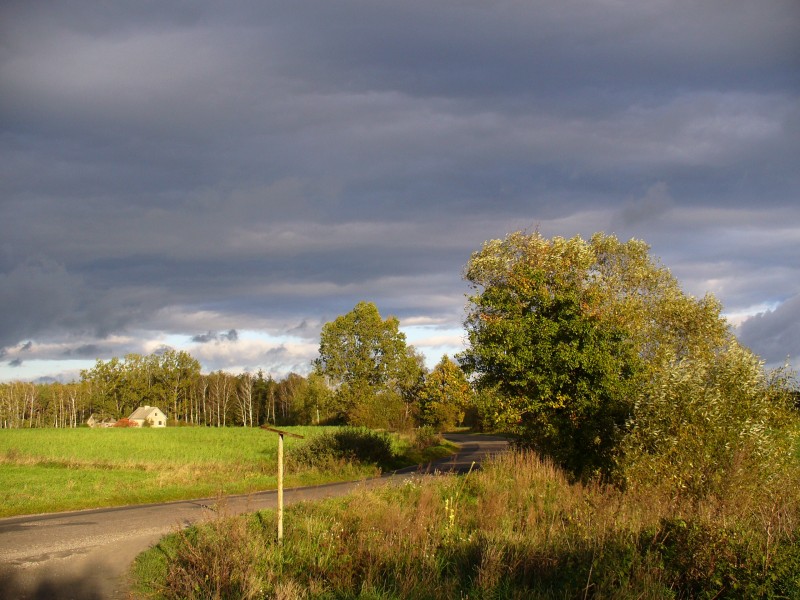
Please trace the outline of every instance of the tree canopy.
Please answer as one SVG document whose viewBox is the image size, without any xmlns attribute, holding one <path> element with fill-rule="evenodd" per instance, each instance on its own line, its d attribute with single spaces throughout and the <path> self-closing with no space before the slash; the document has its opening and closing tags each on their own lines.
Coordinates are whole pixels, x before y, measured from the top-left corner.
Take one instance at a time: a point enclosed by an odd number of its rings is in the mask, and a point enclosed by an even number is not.
<svg viewBox="0 0 800 600">
<path fill-rule="evenodd" d="M 479 387 L 498 390 L 502 399 L 497 405 L 496 420 L 522 436 L 523 441 L 549 454 L 573 472 L 608 472 L 627 426 L 639 390 L 667 361 L 693 354 L 713 351 L 725 345 L 730 336 L 718 303 L 712 296 L 699 299 L 684 294 L 668 270 L 650 257 L 648 245 L 635 239 L 623 244 L 616 237 L 598 233 L 588 242 L 579 237 L 546 239 L 539 233 L 514 232 L 502 240 L 491 240 L 471 256 L 464 273 L 472 288 L 465 325 L 470 347 L 458 357 L 465 370 L 473 375 Z"/>
<path fill-rule="evenodd" d="M 334 389 L 334 402 L 338 409 L 342 420 L 352 424 L 383 427 L 395 424 L 407 414 L 404 391 L 407 387 L 418 385 L 422 366 L 418 356 L 406 343 L 405 335 L 399 331 L 399 320 L 391 316 L 383 319 L 374 303 L 360 302 L 350 311 L 323 326 L 320 339 L 319 357 L 314 363 L 315 371 L 325 377 Z"/>
</svg>

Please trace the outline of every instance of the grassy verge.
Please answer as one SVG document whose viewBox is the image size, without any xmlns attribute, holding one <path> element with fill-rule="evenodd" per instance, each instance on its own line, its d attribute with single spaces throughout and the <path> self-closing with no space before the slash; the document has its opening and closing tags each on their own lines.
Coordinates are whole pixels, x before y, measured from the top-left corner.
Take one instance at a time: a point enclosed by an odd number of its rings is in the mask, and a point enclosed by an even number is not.
<svg viewBox="0 0 800 600">
<path fill-rule="evenodd" d="M 232 428 L 103 429 L 69 429 L 3 430 L 0 439 L 0 517 L 214 496 L 222 494 L 239 494 L 276 488 L 277 435 L 257 429 Z M 412 464 L 418 459 L 452 451 L 447 447 L 435 445 L 417 454 L 408 440 L 394 438 L 395 453 L 389 464 L 364 463 L 354 460 L 339 460 L 320 465 L 302 464 L 291 459 L 307 441 L 287 437 L 285 441 L 287 458 L 286 487 L 292 487 L 355 479 L 376 475 L 383 469 Z M 307 440 L 337 430 L 325 427 L 289 427 L 290 431 L 305 436 Z"/>
<path fill-rule="evenodd" d="M 397 485 L 361 492 L 342 499 L 291 506 L 286 513 L 284 546 L 275 542 L 275 515 L 269 511 L 235 518 L 221 517 L 166 538 L 136 560 L 133 572 L 142 598 L 383 598 L 644 598 L 800 598 L 800 503 L 795 495 L 776 497 L 768 512 L 739 505 L 736 498 L 716 499 L 713 504 L 685 506 L 668 497 L 635 494 L 604 486 L 570 484 L 562 472 L 531 454 L 508 454 L 465 476 L 411 477 Z"/>
</svg>

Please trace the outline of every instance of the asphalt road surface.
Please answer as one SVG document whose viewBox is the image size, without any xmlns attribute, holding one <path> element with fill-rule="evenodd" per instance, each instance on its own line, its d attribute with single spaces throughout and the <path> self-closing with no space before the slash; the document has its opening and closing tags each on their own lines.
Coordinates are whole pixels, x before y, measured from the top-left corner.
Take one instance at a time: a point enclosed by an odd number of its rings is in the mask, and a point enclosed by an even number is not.
<svg viewBox="0 0 800 600">
<path fill-rule="evenodd" d="M 277 507 L 277 493 L 273 491 L 225 498 L 222 507 L 217 506 L 218 499 L 203 499 L 159 504 L 88 510 L 0 519 L 0 598 L 11 600 L 67 600 L 120 600 L 129 598 L 127 573 L 135 557 L 158 541 L 163 536 L 223 510 L 229 515 Z M 499 437 L 463 434 L 453 434 L 446 437 L 460 445 L 460 451 L 456 455 L 422 467 L 412 467 L 374 479 L 284 490 L 284 500 L 286 504 L 302 501 L 322 499 L 346 494 L 360 487 L 374 487 L 416 472 L 450 471 L 465 472 L 478 467 L 487 456 L 505 451 L 508 442 Z"/>
</svg>

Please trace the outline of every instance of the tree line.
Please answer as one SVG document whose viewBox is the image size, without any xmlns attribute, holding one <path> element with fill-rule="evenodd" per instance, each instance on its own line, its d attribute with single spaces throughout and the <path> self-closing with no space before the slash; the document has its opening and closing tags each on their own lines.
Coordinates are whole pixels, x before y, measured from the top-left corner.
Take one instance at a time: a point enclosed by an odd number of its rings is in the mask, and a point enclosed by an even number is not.
<svg viewBox="0 0 800 600">
<path fill-rule="evenodd" d="M 92 368 L 81 371 L 80 380 L 69 383 L 37 383 L 16 381 L 0 384 L 0 428 L 80 427 L 93 415 L 96 420 L 125 418 L 141 405 L 158 406 L 168 415 L 169 425 L 231 426 L 347 424 L 400 430 L 426 423 L 442 429 L 456 425 L 465 418 L 472 392 L 461 369 L 447 356 L 428 374 L 421 355 L 406 343 L 395 318 L 382 319 L 373 303 L 360 303 L 350 313 L 325 326 L 320 356 L 308 376 L 292 373 L 278 380 L 260 370 L 254 373 L 231 374 L 221 370 L 204 374 L 198 361 L 187 352 L 170 349 L 149 355 L 130 354 L 96 362 Z M 343 328 L 356 343 L 349 346 L 338 336 Z"/>
<path fill-rule="evenodd" d="M 255 426 L 266 423 L 294 424 L 312 422 L 305 407 L 309 384 L 308 378 L 292 373 L 279 381 L 261 372 L 234 375 L 223 371 L 202 374 L 199 369 L 178 373 L 138 369 L 136 365 L 158 363 L 159 355 L 145 356 L 129 354 L 122 359 L 98 360 L 94 367 L 83 372 L 79 381 L 68 383 L 37 383 L 16 381 L 0 384 L 0 428 L 79 427 L 93 414 L 97 420 L 116 420 L 128 416 L 139 406 L 149 405 L 161 407 L 168 415 L 170 425 Z"/>
</svg>

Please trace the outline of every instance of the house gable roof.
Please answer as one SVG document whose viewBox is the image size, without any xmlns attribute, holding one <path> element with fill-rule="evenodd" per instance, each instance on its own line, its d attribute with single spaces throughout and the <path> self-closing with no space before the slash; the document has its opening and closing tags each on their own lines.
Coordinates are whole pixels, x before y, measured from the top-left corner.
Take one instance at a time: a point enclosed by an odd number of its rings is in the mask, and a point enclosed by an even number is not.
<svg viewBox="0 0 800 600">
<path fill-rule="evenodd" d="M 146 420 L 151 417 L 158 413 L 164 414 L 157 407 L 146 406 L 138 408 L 130 415 L 129 420 Z"/>
</svg>

